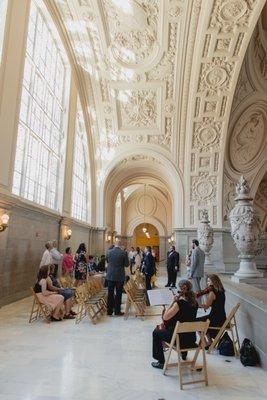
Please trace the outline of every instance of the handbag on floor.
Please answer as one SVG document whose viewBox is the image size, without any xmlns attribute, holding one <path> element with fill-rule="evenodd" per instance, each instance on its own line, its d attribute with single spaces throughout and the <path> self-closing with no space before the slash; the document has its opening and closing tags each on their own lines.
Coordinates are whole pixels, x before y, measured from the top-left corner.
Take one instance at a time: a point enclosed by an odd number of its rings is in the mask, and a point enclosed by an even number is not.
<svg viewBox="0 0 267 400">
<path fill-rule="evenodd" d="M 253 344 L 249 339 L 245 338 L 242 343 L 240 351 L 240 359 L 241 363 L 245 366 L 256 366 L 258 363 L 259 365 L 259 356 Z"/>
<path fill-rule="evenodd" d="M 230 337 L 227 332 L 225 332 L 218 345 L 219 354 L 225 356 L 233 356 L 235 355 L 233 343 Z"/>
</svg>

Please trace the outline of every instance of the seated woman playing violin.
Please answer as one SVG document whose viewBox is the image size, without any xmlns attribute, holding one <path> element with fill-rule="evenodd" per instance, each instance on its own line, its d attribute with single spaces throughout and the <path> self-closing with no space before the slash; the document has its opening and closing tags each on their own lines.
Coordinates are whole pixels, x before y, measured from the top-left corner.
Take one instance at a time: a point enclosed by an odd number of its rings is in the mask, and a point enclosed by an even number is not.
<svg viewBox="0 0 267 400">
<path fill-rule="evenodd" d="M 203 290 L 196 293 L 196 297 L 200 297 L 207 294 L 207 298 L 206 302 L 199 306 L 205 309 L 211 308 L 210 313 L 202 317 L 197 318 L 198 321 L 206 321 L 208 318 L 210 321 L 210 326 L 217 327 L 221 327 L 226 320 L 225 305 L 225 290 L 222 283 L 220 279 L 217 275 L 213 274 L 207 276 L 207 288 Z M 213 337 L 214 339 L 219 331 L 208 329 L 207 334 L 208 341 L 207 345 L 210 345 Z"/>
<path fill-rule="evenodd" d="M 190 281 L 183 279 L 179 283 L 180 292 L 178 296 L 175 296 L 173 301 L 167 309 L 164 308 L 162 316 L 163 323 L 153 331 L 153 358 L 158 361 L 150 364 L 155 368 L 163 369 L 165 358 L 164 360 L 163 343 L 165 341 L 170 343 L 175 327 L 177 321 L 184 322 L 190 322 L 195 321 L 198 308 L 198 304 L 194 293 L 192 290 L 192 285 Z M 196 340 L 196 333 L 183 333 L 179 335 L 181 348 L 194 347 Z M 182 355 L 183 360 L 185 360 L 187 356 L 187 352 L 183 352 Z"/>
</svg>

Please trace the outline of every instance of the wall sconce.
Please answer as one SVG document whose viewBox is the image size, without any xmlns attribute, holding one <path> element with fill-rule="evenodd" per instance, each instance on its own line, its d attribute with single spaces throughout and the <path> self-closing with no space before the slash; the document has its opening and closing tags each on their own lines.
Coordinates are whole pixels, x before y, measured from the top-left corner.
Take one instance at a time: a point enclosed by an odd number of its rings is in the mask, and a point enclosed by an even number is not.
<svg viewBox="0 0 267 400">
<path fill-rule="evenodd" d="M 4 231 L 7 228 L 9 220 L 9 215 L 5 213 L 1 216 L 0 221 L 0 232 Z"/>
<path fill-rule="evenodd" d="M 71 229 L 67 229 L 66 232 L 65 236 L 65 240 L 69 240 L 71 238 L 72 234 L 72 230 Z"/>
<path fill-rule="evenodd" d="M 171 242 L 174 242 L 174 236 L 172 235 L 170 239 L 171 239 Z"/>
<path fill-rule="evenodd" d="M 107 234 L 106 237 L 106 242 L 111 242 L 112 238 L 112 235 L 111 234 Z"/>
</svg>

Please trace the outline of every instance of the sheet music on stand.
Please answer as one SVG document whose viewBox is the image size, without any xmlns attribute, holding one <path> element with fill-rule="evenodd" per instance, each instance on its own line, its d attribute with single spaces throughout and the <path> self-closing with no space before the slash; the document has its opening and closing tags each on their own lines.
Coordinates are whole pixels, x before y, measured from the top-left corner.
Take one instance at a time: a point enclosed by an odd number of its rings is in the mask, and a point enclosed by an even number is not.
<svg viewBox="0 0 267 400">
<path fill-rule="evenodd" d="M 175 294 L 177 294 L 177 290 L 173 289 L 174 290 L 170 290 L 169 288 L 162 288 L 164 289 L 160 289 L 148 290 L 147 292 L 150 305 L 151 306 L 159 306 L 170 305 L 172 302 Z"/>
</svg>

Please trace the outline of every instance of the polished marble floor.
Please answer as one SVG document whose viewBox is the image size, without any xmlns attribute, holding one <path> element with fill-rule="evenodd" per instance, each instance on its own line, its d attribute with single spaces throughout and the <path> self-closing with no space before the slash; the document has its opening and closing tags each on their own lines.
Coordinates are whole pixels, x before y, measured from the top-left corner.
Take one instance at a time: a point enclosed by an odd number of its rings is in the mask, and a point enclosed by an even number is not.
<svg viewBox="0 0 267 400">
<path fill-rule="evenodd" d="M 127 321 L 119 317 L 105 317 L 95 326 L 85 319 L 77 327 L 72 320 L 48 324 L 39 321 L 29 325 L 27 321 L 32 300 L 28 298 L 0 309 L 0 400 L 138 400 L 172 400 L 176 399 L 187 400 L 215 399 L 242 400 L 249 399 L 258 400 L 267 399 L 267 374 L 259 368 L 243 367 L 238 360 L 210 354 L 207 358 L 208 362 L 209 386 L 204 388 L 201 384 L 187 387 L 182 393 L 178 388 L 176 370 L 170 371 L 167 376 L 163 376 L 162 371 L 151 368 L 151 332 L 160 319 L 156 316 L 148 317 L 144 322 L 131 316 Z"/>
</svg>

